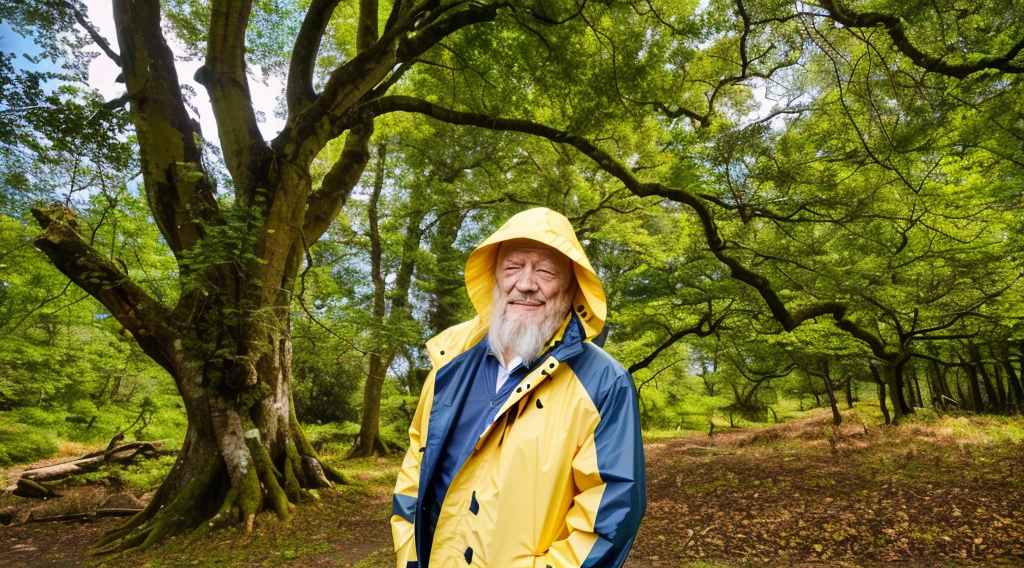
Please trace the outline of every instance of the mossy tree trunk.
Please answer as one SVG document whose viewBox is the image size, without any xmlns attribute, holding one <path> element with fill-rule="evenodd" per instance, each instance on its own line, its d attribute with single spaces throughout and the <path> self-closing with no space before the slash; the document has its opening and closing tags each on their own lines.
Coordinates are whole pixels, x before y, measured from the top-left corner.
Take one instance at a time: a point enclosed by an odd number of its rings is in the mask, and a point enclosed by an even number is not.
<svg viewBox="0 0 1024 568">
<path fill-rule="evenodd" d="M 321 460 L 307 440 L 293 412 L 290 313 L 294 283 L 306 252 L 333 222 L 367 165 L 373 117 L 363 109 L 386 92 L 422 53 L 460 28 L 495 19 L 499 5 L 473 5 L 456 10 L 434 10 L 435 4 L 398 3 L 379 34 L 377 1 L 361 0 L 356 44 L 358 55 L 330 72 L 321 92 L 314 91 L 314 69 L 320 42 L 339 0 L 313 0 L 296 37 L 286 86 L 287 120 L 283 131 L 271 142 L 263 139 L 247 86 L 245 37 L 252 0 L 211 0 L 205 63 L 195 75 L 210 97 L 225 163 L 232 181 L 232 199 L 217 194 L 214 179 L 203 162 L 200 126 L 187 113 L 175 67 L 175 58 L 162 33 L 160 0 L 113 0 L 119 54 L 110 55 L 122 69 L 138 146 L 143 185 L 153 219 L 178 263 L 179 295 L 173 306 L 156 299 L 80 236 L 73 212 L 59 204 L 32 210 L 43 231 L 35 243 L 65 275 L 104 305 L 147 354 L 171 374 L 183 401 L 189 425 L 178 459 L 149 506 L 101 540 L 100 552 L 148 546 L 172 534 L 237 522 L 250 529 L 257 512 L 267 507 L 282 517 L 312 489 L 345 479 Z M 315 187 L 309 170 L 325 144 L 344 135 L 344 150 Z"/>
</svg>

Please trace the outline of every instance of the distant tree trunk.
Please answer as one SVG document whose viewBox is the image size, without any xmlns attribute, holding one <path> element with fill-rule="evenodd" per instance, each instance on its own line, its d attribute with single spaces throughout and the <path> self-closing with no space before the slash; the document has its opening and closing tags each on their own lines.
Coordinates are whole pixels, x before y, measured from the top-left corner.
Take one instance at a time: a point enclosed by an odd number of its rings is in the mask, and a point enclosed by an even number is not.
<svg viewBox="0 0 1024 568">
<path fill-rule="evenodd" d="M 998 412 L 1000 411 L 1001 402 L 984 365 L 980 351 L 977 345 L 968 342 L 968 349 L 969 363 L 971 367 L 971 371 L 974 375 L 974 382 L 979 383 L 983 389 L 985 397 L 987 403 L 980 406 L 977 412 L 984 412 L 987 410 Z"/>
<path fill-rule="evenodd" d="M 830 375 L 830 369 L 827 360 L 821 360 L 820 367 L 821 372 L 819 376 L 822 378 L 829 401 L 833 417 L 833 425 L 840 426 L 842 422 L 842 418 L 838 408 L 833 385 Z"/>
<path fill-rule="evenodd" d="M 381 338 L 383 331 L 378 329 L 371 349 L 368 373 L 364 385 L 360 430 L 357 440 L 347 457 L 362 457 L 369 456 L 376 452 L 386 455 L 387 449 L 379 434 L 380 403 L 384 381 L 393 356 L 386 341 Z M 370 243 L 371 279 L 373 286 L 373 299 L 372 314 L 378 326 L 386 325 L 386 285 L 382 265 L 382 246 L 379 228 L 379 202 L 383 188 L 386 168 L 387 148 L 385 144 L 379 144 L 377 148 L 372 192 L 367 207 L 368 227 Z"/>
<path fill-rule="evenodd" d="M 880 409 L 883 415 L 885 425 L 891 424 L 891 420 L 889 411 L 887 407 L 887 400 L 885 384 L 881 377 L 879 372 L 875 365 L 871 365 L 870 368 L 876 383 L 877 387 Z"/>
<path fill-rule="evenodd" d="M 845 382 L 845 393 L 848 409 L 852 409 L 854 406 L 854 400 L 852 390 L 852 377 L 848 377 Z"/>
<path fill-rule="evenodd" d="M 908 407 L 912 408 L 920 406 L 919 401 L 917 401 L 913 383 L 914 379 L 914 367 L 912 363 L 908 362 L 904 367 L 903 374 L 904 399 L 906 400 Z"/>
<path fill-rule="evenodd" d="M 981 392 L 982 388 L 979 381 L 975 366 L 971 363 L 961 358 L 961 365 L 965 373 L 968 387 L 969 405 L 964 405 L 974 412 L 981 413 L 985 410 Z"/>
<path fill-rule="evenodd" d="M 1002 402 L 996 389 L 993 384 L 984 364 L 979 360 L 973 365 L 984 389 L 984 392 L 988 402 L 986 409 L 997 413 L 1001 411 Z"/>
<path fill-rule="evenodd" d="M 889 395 L 893 408 L 893 412 L 892 423 L 898 424 L 906 414 L 912 413 L 913 409 L 908 405 L 904 397 L 904 389 L 903 370 L 906 360 L 899 360 L 895 363 L 887 361 L 883 362 L 881 371 L 880 372 L 884 378 L 889 390 Z"/>
<path fill-rule="evenodd" d="M 925 407 L 925 405 L 921 390 L 917 366 L 915 364 L 912 368 L 912 374 L 913 384 L 915 391 L 917 402 L 917 407 Z"/>
<path fill-rule="evenodd" d="M 1011 405 L 1007 397 L 1007 392 L 1002 379 L 1002 370 L 1000 366 L 996 364 L 992 365 L 993 372 L 992 377 L 1000 403 L 1000 411 L 1005 412 Z"/>
<path fill-rule="evenodd" d="M 405 234 L 402 247 L 402 253 L 391 293 L 391 306 L 388 314 L 386 284 L 383 269 L 383 249 L 379 227 L 379 203 L 384 183 L 384 177 L 387 149 L 382 143 L 378 149 L 373 191 L 368 205 L 368 219 L 371 248 L 371 278 L 374 290 L 372 314 L 382 328 L 392 328 L 403 324 L 408 317 L 408 297 L 415 268 L 415 258 L 420 246 L 423 232 L 422 225 L 426 210 L 421 202 L 423 198 L 421 187 L 417 186 L 410 192 Z M 380 410 L 382 390 L 388 370 L 399 352 L 398 348 L 382 329 L 378 334 L 370 355 L 369 371 L 364 388 L 364 397 L 360 431 L 357 441 L 347 457 L 365 457 L 376 453 L 387 454 L 390 448 L 380 435 Z"/>
<path fill-rule="evenodd" d="M 960 378 L 959 369 L 955 378 L 957 390 L 957 396 L 961 408 L 967 410 L 973 410 L 973 401 L 968 393 L 964 393 L 962 383 L 961 385 Z"/>
<path fill-rule="evenodd" d="M 1003 368 L 1005 369 L 1010 392 L 1015 400 L 1014 409 L 1019 413 L 1024 407 L 1024 389 L 1021 384 L 1020 380 L 1010 359 L 1007 358 L 1002 361 Z"/>
</svg>

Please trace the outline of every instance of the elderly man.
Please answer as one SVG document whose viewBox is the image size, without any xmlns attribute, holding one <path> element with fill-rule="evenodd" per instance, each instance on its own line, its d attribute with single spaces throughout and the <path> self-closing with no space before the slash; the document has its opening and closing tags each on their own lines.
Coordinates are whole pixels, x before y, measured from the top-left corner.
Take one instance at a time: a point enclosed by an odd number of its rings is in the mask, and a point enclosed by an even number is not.
<svg viewBox="0 0 1024 568">
<path fill-rule="evenodd" d="M 644 464 L 635 387 L 628 372 L 591 340 L 601 332 L 607 312 L 604 292 L 567 218 L 542 207 L 515 215 L 470 255 L 465 275 L 468 291 L 478 316 L 439 334 L 426 344 L 434 367 L 426 380 L 410 430 L 410 446 L 397 480 L 391 521 L 399 568 L 493 567 L 617 567 L 623 565 L 645 510 Z"/>
</svg>

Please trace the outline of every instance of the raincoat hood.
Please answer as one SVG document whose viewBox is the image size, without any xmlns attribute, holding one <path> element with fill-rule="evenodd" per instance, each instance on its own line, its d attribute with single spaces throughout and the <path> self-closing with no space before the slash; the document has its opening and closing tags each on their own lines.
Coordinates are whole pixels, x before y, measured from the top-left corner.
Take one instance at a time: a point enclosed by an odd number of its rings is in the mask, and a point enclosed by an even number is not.
<svg viewBox="0 0 1024 568">
<path fill-rule="evenodd" d="M 434 366 L 441 366 L 474 345 L 487 333 L 493 308 L 493 289 L 495 285 L 495 270 L 499 248 L 502 243 L 516 239 L 528 239 L 551 247 L 559 251 L 572 261 L 578 287 L 573 299 L 572 310 L 583 328 L 584 341 L 590 341 L 601 333 L 607 317 L 606 299 L 602 286 L 581 245 L 569 220 L 561 214 L 546 208 L 534 208 L 514 215 L 470 254 L 465 271 L 465 278 L 468 294 L 477 312 L 477 317 L 448 329 L 427 341 L 427 349 Z"/>
<path fill-rule="evenodd" d="M 529 239 L 556 249 L 572 261 L 578 287 L 572 305 L 585 330 L 587 340 L 599 335 L 603 328 L 607 313 L 606 299 L 602 286 L 581 245 L 570 222 L 565 216 L 546 208 L 534 208 L 517 214 L 511 218 L 472 252 L 467 262 L 465 273 L 465 280 L 470 298 L 482 322 L 488 322 L 493 308 L 492 291 L 495 284 L 495 270 L 499 248 L 502 243 L 516 239 Z"/>
</svg>

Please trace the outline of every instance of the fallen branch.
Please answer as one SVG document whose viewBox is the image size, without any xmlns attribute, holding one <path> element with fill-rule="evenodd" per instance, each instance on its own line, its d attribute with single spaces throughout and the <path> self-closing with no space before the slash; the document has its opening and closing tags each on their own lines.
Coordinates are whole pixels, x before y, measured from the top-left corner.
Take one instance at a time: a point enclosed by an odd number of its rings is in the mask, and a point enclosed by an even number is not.
<svg viewBox="0 0 1024 568">
<path fill-rule="evenodd" d="M 21 479 L 37 481 L 53 480 L 97 470 L 103 465 L 116 462 L 123 463 L 132 461 L 137 455 L 144 454 L 150 457 L 158 455 L 157 449 L 153 444 L 145 442 L 132 442 L 115 448 L 93 453 L 71 461 L 35 469 L 31 469 L 22 473 Z"/>
<path fill-rule="evenodd" d="M 49 522 L 79 520 L 86 521 L 104 517 L 119 517 L 132 516 L 140 512 L 143 509 L 113 508 L 99 509 L 90 512 L 37 518 L 30 518 L 25 522 Z"/>
<path fill-rule="evenodd" d="M 87 454 L 75 460 L 23 471 L 15 483 L 5 488 L 4 492 L 30 498 L 48 498 L 60 496 L 55 492 L 41 483 L 62 480 L 75 475 L 96 471 L 105 465 L 113 463 L 126 464 L 141 455 L 146 458 L 151 458 L 176 453 L 172 450 L 165 450 L 149 442 L 132 442 L 119 446 Z"/>
<path fill-rule="evenodd" d="M 27 498 L 44 499 L 59 497 L 61 495 L 52 489 L 25 477 L 18 479 L 15 487 L 12 492 L 16 496 Z"/>
</svg>

